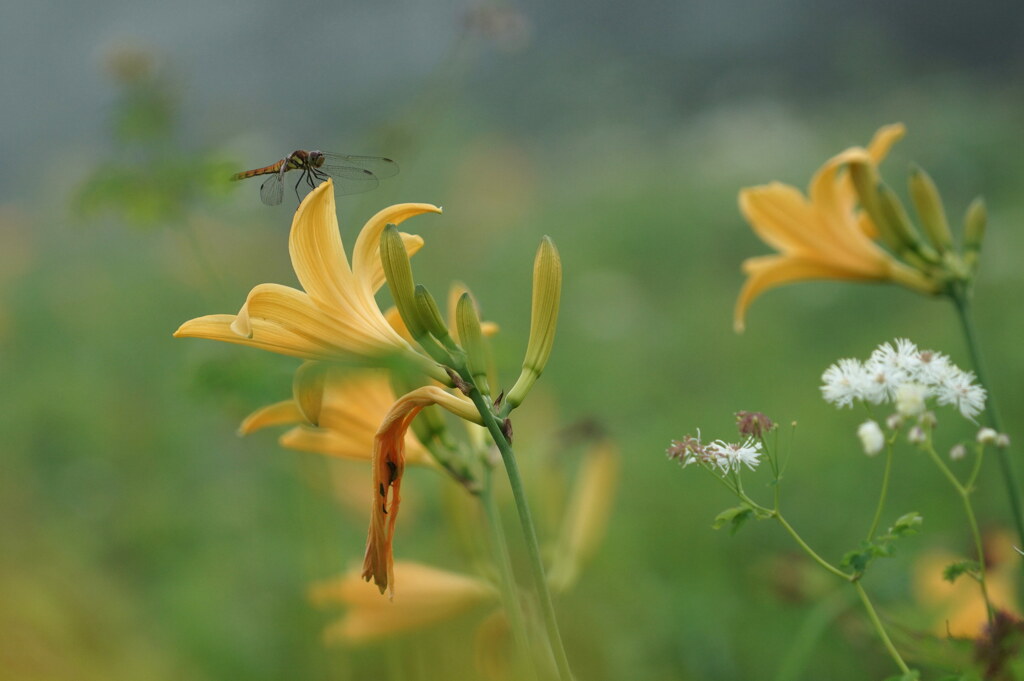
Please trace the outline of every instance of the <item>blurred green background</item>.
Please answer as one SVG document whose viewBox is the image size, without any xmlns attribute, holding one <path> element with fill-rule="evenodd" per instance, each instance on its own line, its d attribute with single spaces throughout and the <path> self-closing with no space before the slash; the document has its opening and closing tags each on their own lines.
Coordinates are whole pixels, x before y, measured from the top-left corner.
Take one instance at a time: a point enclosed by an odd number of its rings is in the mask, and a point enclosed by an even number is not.
<svg viewBox="0 0 1024 681">
<path fill-rule="evenodd" d="M 863 2 L 846 7 L 802 2 L 473 4 L 465 3 L 102 2 L 81 5 L 42 1 L 0 7 L 0 155 L 0 379 L 0 677 L 14 679 L 278 679 L 461 678 L 472 665 L 473 616 L 425 634 L 366 649 L 323 648 L 319 631 L 332 616 L 308 607 L 306 586 L 361 559 L 366 520 L 332 499 L 322 458 L 281 450 L 271 433 L 239 439 L 234 430 L 249 410 L 288 396 L 294 360 L 213 342 L 170 338 L 182 320 L 237 309 L 257 282 L 294 283 L 285 245 L 295 198 L 274 209 L 259 204 L 257 181 L 227 187 L 223 177 L 303 147 L 391 156 L 403 170 L 372 193 L 338 200 L 343 237 L 349 245 L 366 218 L 393 201 L 443 204 L 445 212 L 406 223 L 427 241 L 414 266 L 422 283 L 440 293 L 453 278 L 467 283 L 502 330 L 496 344 L 506 384 L 515 377 L 528 328 L 530 265 L 541 235 L 551 235 L 563 255 L 565 278 L 558 341 L 539 393 L 516 419 L 522 457 L 561 425 L 592 418 L 606 426 L 623 450 L 622 477 L 606 541 L 577 584 L 558 604 L 569 653 L 580 679 L 882 678 L 892 670 L 856 609 L 827 622 L 799 674 L 784 676 L 795 638 L 820 611 L 792 594 L 806 567 L 777 526 L 748 526 L 736 536 L 710 530 L 711 520 L 733 500 L 707 477 L 665 461 L 667 443 L 700 427 L 707 437 L 731 437 L 735 410 L 762 410 L 780 422 L 799 421 L 784 503 L 791 521 L 830 560 L 853 548 L 869 521 L 882 463 L 862 456 L 853 434 L 861 414 L 835 411 L 818 398 L 819 374 L 839 356 L 865 357 L 877 343 L 903 335 L 969 364 L 951 306 L 891 287 L 830 283 L 794 286 L 771 292 L 752 306 L 744 336 L 730 330 L 742 259 L 769 250 L 751 234 L 735 206 L 738 188 L 777 179 L 803 187 L 823 160 L 849 145 L 866 143 L 879 125 L 902 120 L 910 130 L 882 169 L 899 186 L 912 159 L 933 174 L 955 219 L 976 194 L 987 197 L 991 219 L 977 295 L 977 321 L 1010 437 L 1022 441 L 1024 293 L 1024 156 L 1019 151 L 1024 119 L 1024 11 L 1010 3 Z M 925 530 L 866 578 L 884 612 L 897 623 L 911 621 L 910 565 L 916 552 L 935 545 L 963 554 L 969 543 L 955 498 L 928 462 L 904 448 L 897 459 L 891 517 L 915 509 L 925 516 Z M 440 480 L 414 474 L 404 496 L 419 497 L 399 528 L 399 556 L 461 569 L 434 508 Z M 1003 488 L 992 465 L 983 473 L 977 511 L 984 527 L 1008 526 Z M 950 418 L 939 431 L 949 443 L 970 433 Z M 765 498 L 765 473 L 747 485 Z"/>
</svg>

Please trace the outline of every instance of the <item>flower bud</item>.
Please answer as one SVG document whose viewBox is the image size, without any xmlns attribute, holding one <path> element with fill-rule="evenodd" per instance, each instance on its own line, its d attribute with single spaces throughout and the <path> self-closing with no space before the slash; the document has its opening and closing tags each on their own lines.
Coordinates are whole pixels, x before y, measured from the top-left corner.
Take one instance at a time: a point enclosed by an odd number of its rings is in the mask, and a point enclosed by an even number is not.
<svg viewBox="0 0 1024 681">
<path fill-rule="evenodd" d="M 396 307 L 410 334 L 431 357 L 442 363 L 447 361 L 447 353 L 431 338 L 419 313 L 416 301 L 414 280 L 408 254 L 398 228 L 390 223 L 381 233 L 380 255 L 385 276 Z"/>
<path fill-rule="evenodd" d="M 938 189 L 929 175 L 920 168 L 914 167 L 911 172 L 908 182 L 910 194 L 922 226 L 930 242 L 940 253 L 949 250 L 952 246 L 952 236 Z"/>
<path fill-rule="evenodd" d="M 958 461 L 963 459 L 966 457 L 967 451 L 966 447 L 962 443 L 958 443 L 950 449 L 949 456 L 950 460 L 954 461 Z"/>
<path fill-rule="evenodd" d="M 448 329 L 442 317 L 436 301 L 426 288 L 421 285 L 415 285 L 414 296 L 417 314 L 424 327 L 432 336 L 440 341 L 450 350 L 457 349 L 455 342 L 451 337 Z"/>
<path fill-rule="evenodd" d="M 922 444 L 927 442 L 927 434 L 924 429 L 919 425 L 914 425 L 908 433 L 908 441 L 913 444 Z"/>
<path fill-rule="evenodd" d="M 518 406 L 541 374 L 549 358 L 555 335 L 559 309 L 562 271 L 560 258 L 557 250 L 550 238 L 545 236 L 535 258 L 533 280 L 533 291 L 530 334 L 520 376 L 505 398 L 508 410 Z"/>
<path fill-rule="evenodd" d="M 984 238 L 987 221 L 987 211 L 985 203 L 981 197 L 977 197 L 969 206 L 966 212 L 964 222 L 964 251 L 968 266 L 973 267 L 977 259 L 977 254 L 980 250 Z"/>
<path fill-rule="evenodd" d="M 981 444 L 994 444 L 998 436 L 998 432 L 989 427 L 983 427 L 977 432 L 976 441 Z"/>
<path fill-rule="evenodd" d="M 883 217 L 878 189 L 880 181 L 877 171 L 873 166 L 863 162 L 853 162 L 848 165 L 848 171 L 862 207 L 877 228 L 881 239 L 889 249 L 898 254 L 906 249 L 906 245 Z"/>
<path fill-rule="evenodd" d="M 456 306 L 455 318 L 458 336 L 466 353 L 468 368 L 478 389 L 485 394 L 491 394 L 487 378 L 487 370 L 489 362 L 489 355 L 483 337 L 480 320 L 471 294 L 465 292 L 460 296 Z"/>
<path fill-rule="evenodd" d="M 884 184 L 880 184 L 878 189 L 882 218 L 893 232 L 897 234 L 906 252 L 899 253 L 904 257 L 917 256 L 928 262 L 935 263 L 939 261 L 938 254 L 929 246 L 922 241 L 902 204 L 893 191 Z"/>
<path fill-rule="evenodd" d="M 1001 433 L 997 435 L 995 442 L 995 446 L 1000 449 L 1007 449 L 1010 444 L 1010 439 L 1008 435 L 1004 433 Z"/>
<path fill-rule="evenodd" d="M 881 451 L 885 444 L 885 439 L 879 424 L 873 420 L 868 420 L 861 424 L 857 430 L 857 434 L 861 441 L 862 446 L 866 455 L 871 456 L 875 456 Z"/>
<path fill-rule="evenodd" d="M 886 427 L 890 430 L 898 430 L 902 427 L 903 423 L 903 417 L 898 413 L 893 413 L 888 416 L 886 420 Z"/>
<path fill-rule="evenodd" d="M 920 415 L 924 410 L 926 405 L 925 400 L 927 396 L 927 389 L 922 385 L 915 383 L 904 383 L 897 386 L 895 397 L 897 413 L 903 417 L 910 417 Z"/>
</svg>

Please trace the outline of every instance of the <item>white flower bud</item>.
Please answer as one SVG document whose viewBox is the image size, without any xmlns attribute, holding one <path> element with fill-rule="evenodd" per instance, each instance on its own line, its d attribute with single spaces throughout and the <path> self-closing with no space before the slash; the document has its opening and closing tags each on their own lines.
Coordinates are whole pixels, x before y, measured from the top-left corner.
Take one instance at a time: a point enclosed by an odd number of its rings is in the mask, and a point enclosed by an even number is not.
<svg viewBox="0 0 1024 681">
<path fill-rule="evenodd" d="M 904 417 L 910 417 L 919 415 L 925 410 L 925 400 L 928 395 L 928 389 L 921 385 L 916 383 L 905 383 L 898 386 L 895 393 L 896 405 L 897 412 Z"/>
<path fill-rule="evenodd" d="M 994 444 L 998 437 L 998 432 L 989 427 L 982 427 L 978 432 L 976 438 L 976 442 L 983 444 Z"/>
<path fill-rule="evenodd" d="M 1009 447 L 1010 443 L 1010 439 L 1008 435 L 1004 433 L 997 435 L 995 442 L 996 447 L 1001 449 L 1005 449 Z"/>
<path fill-rule="evenodd" d="M 967 449 L 962 443 L 958 443 L 952 447 L 949 453 L 949 458 L 953 461 L 958 461 L 964 458 L 967 453 Z"/>
<path fill-rule="evenodd" d="M 886 427 L 890 430 L 898 430 L 902 427 L 903 423 L 903 417 L 897 413 L 893 413 L 888 416 L 886 420 Z"/>
<path fill-rule="evenodd" d="M 866 455 L 871 456 L 877 455 L 882 449 L 885 443 L 885 439 L 882 431 L 877 422 L 873 420 L 868 420 L 861 424 L 857 430 L 857 434 L 861 441 L 862 446 Z"/>
<path fill-rule="evenodd" d="M 927 442 L 927 435 L 924 429 L 920 425 L 916 425 L 911 428 L 908 434 L 908 441 L 913 444 L 922 444 Z"/>
</svg>

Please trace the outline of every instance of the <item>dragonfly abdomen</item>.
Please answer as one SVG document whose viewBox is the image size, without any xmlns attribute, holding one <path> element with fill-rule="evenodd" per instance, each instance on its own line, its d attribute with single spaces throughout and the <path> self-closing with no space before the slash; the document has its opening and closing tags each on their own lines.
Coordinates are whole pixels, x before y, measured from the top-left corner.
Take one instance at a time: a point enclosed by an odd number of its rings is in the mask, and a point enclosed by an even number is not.
<svg viewBox="0 0 1024 681">
<path fill-rule="evenodd" d="M 240 172 L 232 175 L 231 180 L 240 180 L 256 176 L 271 174 L 279 172 L 286 159 L 283 159 L 273 164 L 261 168 Z"/>
</svg>

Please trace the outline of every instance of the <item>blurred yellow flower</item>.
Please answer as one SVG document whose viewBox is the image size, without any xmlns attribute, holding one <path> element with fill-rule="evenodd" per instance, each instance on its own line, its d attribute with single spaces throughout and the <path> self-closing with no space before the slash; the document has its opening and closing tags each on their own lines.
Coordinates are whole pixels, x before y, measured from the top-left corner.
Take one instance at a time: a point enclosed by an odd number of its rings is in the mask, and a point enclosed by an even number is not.
<svg viewBox="0 0 1024 681">
<path fill-rule="evenodd" d="M 943 578 L 943 570 L 960 559 L 951 554 L 933 552 L 922 556 L 915 562 L 913 587 L 916 601 L 924 607 L 934 622 L 932 631 L 936 636 L 977 639 L 984 635 L 987 624 L 986 608 L 976 581 L 965 575 L 951 583 Z M 1019 559 L 1012 550 L 1013 536 L 1005 532 L 990 532 L 985 535 L 986 560 L 988 567 L 986 582 L 989 597 L 994 607 L 1019 617 L 1016 582 L 1019 568 Z"/>
<path fill-rule="evenodd" d="M 381 233 L 388 224 L 399 224 L 410 217 L 427 212 L 441 212 L 431 204 L 398 204 L 380 211 L 365 224 L 357 238 L 350 267 L 339 233 L 332 181 L 327 181 L 315 188 L 300 204 L 294 216 L 289 241 L 292 264 L 303 290 L 276 284 L 261 284 L 252 289 L 238 315 L 221 314 L 204 316 L 184 323 L 175 333 L 175 337 L 200 337 L 252 346 L 278 353 L 308 359 L 330 360 L 340 355 L 374 357 L 394 351 L 416 358 L 425 368 L 434 365 L 414 350 L 388 322 L 375 301 L 375 294 L 385 281 L 379 250 Z M 415 253 L 423 244 L 421 237 L 402 233 L 402 238 L 408 252 Z"/>
<path fill-rule="evenodd" d="M 567 590 L 576 581 L 583 564 L 594 552 L 600 544 L 606 531 L 619 474 L 619 450 L 609 440 L 601 440 L 590 449 L 582 463 L 565 513 L 561 535 L 553 553 L 551 566 L 548 572 L 548 581 L 553 590 L 560 592 Z"/>
<path fill-rule="evenodd" d="M 892 281 L 921 292 L 935 293 L 935 286 L 923 274 L 896 259 L 876 242 L 879 230 L 866 213 L 858 208 L 856 190 L 848 172 L 842 172 L 847 163 L 858 162 L 873 166 L 881 162 L 891 147 L 906 131 L 901 123 L 880 128 L 867 148 L 852 147 L 829 159 L 812 178 L 806 198 L 797 188 L 777 182 L 740 190 L 739 207 L 755 233 L 779 253 L 749 258 L 741 266 L 747 278 L 736 303 L 734 314 L 734 327 L 738 332 L 744 330 L 746 310 L 754 299 L 767 290 L 785 284 L 805 280 L 824 279 Z"/>
<path fill-rule="evenodd" d="M 392 601 L 381 599 L 377 589 L 363 581 L 358 570 L 353 570 L 340 577 L 314 585 L 310 591 L 311 600 L 318 606 L 337 604 L 349 607 L 344 617 L 327 628 L 325 635 L 326 642 L 362 643 L 417 629 L 452 618 L 482 604 L 497 600 L 497 593 L 491 585 L 477 578 L 458 574 L 412 562 L 399 561 L 394 564 L 394 574 L 403 581 L 402 598 Z"/>
<path fill-rule="evenodd" d="M 340 458 L 371 462 L 374 436 L 396 398 L 385 371 L 354 371 L 308 363 L 298 372 L 293 398 L 264 407 L 250 414 L 239 427 L 240 434 L 248 434 L 269 426 L 294 425 L 280 437 L 280 445 L 294 450 L 318 453 Z M 405 458 L 408 463 L 433 465 L 432 457 L 410 430 L 405 436 Z M 300 377 L 313 373 L 320 380 L 304 380 Z"/>
<path fill-rule="evenodd" d="M 407 432 L 414 418 L 424 408 L 435 404 L 441 406 L 461 418 L 479 424 L 481 416 L 467 398 L 454 395 L 436 386 L 426 386 L 411 391 L 397 400 L 385 416 L 374 437 L 372 457 L 373 499 L 371 506 L 371 517 L 362 576 L 368 581 L 372 578 L 382 594 L 390 588 L 390 597 L 394 596 L 394 577 L 392 543 L 400 502 L 400 488 L 405 465 L 405 445 Z"/>
</svg>

